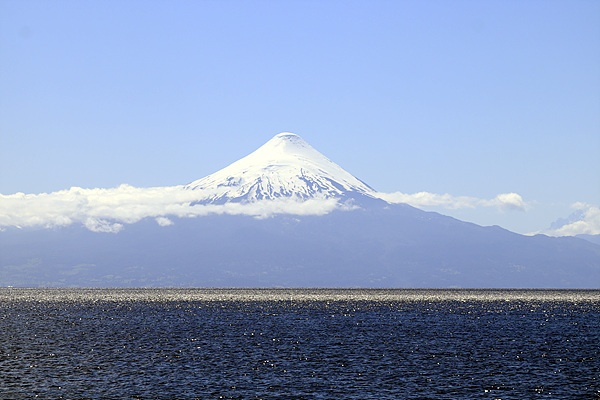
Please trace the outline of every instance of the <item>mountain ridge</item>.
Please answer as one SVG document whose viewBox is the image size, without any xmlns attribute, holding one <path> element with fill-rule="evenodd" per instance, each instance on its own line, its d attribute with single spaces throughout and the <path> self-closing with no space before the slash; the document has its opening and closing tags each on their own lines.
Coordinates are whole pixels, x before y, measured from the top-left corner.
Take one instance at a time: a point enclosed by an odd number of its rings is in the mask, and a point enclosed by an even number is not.
<svg viewBox="0 0 600 400">
<path fill-rule="evenodd" d="M 180 196 L 173 206 L 165 207 L 171 214 L 147 214 L 136 207 L 137 188 L 125 188 L 132 192 L 118 211 L 127 230 L 101 213 L 115 203 L 102 203 L 83 225 L 70 224 L 52 229 L 0 229 L 0 286 L 61 287 L 362 287 L 434 288 L 451 287 L 490 288 L 600 288 L 600 246 L 579 238 L 554 238 L 542 235 L 524 236 L 496 226 L 484 227 L 433 212 L 427 212 L 405 204 L 391 204 L 377 197 L 374 190 L 317 151 L 297 135 L 282 132 L 251 154 L 206 177 L 169 191 L 157 190 L 156 203 L 173 202 L 172 196 Z M 271 207 L 288 202 L 303 206 L 320 201 L 328 206 L 321 212 L 295 213 L 289 208 L 273 213 L 260 213 L 264 203 Z M 240 212 L 241 208 L 256 209 L 253 214 Z M 104 228 L 92 232 L 89 225 Z"/>
<path fill-rule="evenodd" d="M 69 287 L 325 287 L 418 288 L 598 288 L 600 284 L 600 246 L 575 238 L 554 238 L 541 235 L 527 237 L 496 227 L 483 227 L 436 213 L 421 211 L 409 206 L 396 205 L 389 207 L 362 208 L 351 211 L 337 210 L 322 216 L 302 216 L 281 215 L 263 219 L 234 215 L 212 215 L 196 219 L 178 218 L 172 226 L 160 227 L 150 221 L 142 221 L 117 234 L 95 233 L 78 226 L 30 232 L 15 230 L 0 233 L 0 286 Z"/>
</svg>

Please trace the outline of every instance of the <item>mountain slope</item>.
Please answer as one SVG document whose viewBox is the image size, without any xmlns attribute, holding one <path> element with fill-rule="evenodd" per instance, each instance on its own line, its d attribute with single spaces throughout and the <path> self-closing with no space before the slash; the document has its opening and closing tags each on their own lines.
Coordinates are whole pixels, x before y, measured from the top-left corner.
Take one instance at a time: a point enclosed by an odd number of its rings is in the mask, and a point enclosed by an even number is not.
<svg viewBox="0 0 600 400">
<path fill-rule="evenodd" d="M 363 182 L 359 180 L 316 150 L 300 137 L 292 133 L 280 133 L 254 152 L 215 173 L 186 185 L 189 190 L 200 190 L 206 192 L 206 197 L 203 203 L 246 202 L 261 200 L 272 200 L 285 197 L 289 197 L 297 199 L 343 197 L 351 193 L 375 197 L 375 191 Z"/>
<path fill-rule="evenodd" d="M 394 205 L 377 198 L 375 191 L 317 151 L 295 134 L 284 133 L 276 136 L 252 154 L 215 173 L 176 190 L 192 195 L 177 203 L 175 209 L 205 208 L 214 212 L 169 215 L 160 225 L 150 217 L 127 225 L 118 233 L 98 233 L 76 225 L 52 229 L 0 229 L 0 286 L 188 287 L 411 287 L 600 288 L 600 246 L 578 238 L 553 238 L 541 235 L 530 237 L 517 234 L 498 227 L 483 227 L 402 204 Z M 218 213 L 228 208 L 274 207 L 281 199 L 303 206 L 322 199 L 335 205 L 324 213 L 293 214 L 287 211 L 256 218 L 240 213 Z M 121 215 L 136 211 L 134 206 L 121 209 Z M 341 201 L 351 207 L 337 207 Z"/>
<path fill-rule="evenodd" d="M 576 238 L 526 237 L 495 227 L 483 227 L 401 205 L 335 212 L 322 216 L 280 216 L 261 220 L 245 216 L 217 215 L 194 219 L 179 219 L 171 226 L 161 227 L 150 221 L 141 221 L 116 234 L 97 234 L 80 227 L 34 231 L 8 230 L 0 233 L 0 285 L 31 286 L 239 287 L 410 287 L 581 288 L 600 288 L 600 246 Z"/>
</svg>

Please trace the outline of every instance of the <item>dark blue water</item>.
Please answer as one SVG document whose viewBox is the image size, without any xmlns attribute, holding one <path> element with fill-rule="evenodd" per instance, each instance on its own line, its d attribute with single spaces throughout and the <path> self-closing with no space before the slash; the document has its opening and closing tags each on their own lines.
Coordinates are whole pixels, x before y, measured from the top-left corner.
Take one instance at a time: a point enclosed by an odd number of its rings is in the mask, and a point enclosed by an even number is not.
<svg viewBox="0 0 600 400">
<path fill-rule="evenodd" d="M 600 399 L 600 291 L 500 291 L 336 290 L 56 290 L 0 289 L 0 399 L 42 398 L 207 399 Z"/>
</svg>

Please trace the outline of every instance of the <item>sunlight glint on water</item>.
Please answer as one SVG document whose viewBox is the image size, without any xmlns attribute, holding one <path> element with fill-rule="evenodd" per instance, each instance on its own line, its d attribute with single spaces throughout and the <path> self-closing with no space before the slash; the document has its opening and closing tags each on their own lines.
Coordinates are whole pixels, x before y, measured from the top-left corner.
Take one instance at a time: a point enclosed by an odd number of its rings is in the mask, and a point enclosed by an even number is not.
<svg viewBox="0 0 600 400">
<path fill-rule="evenodd" d="M 380 399 L 413 398 L 512 399 L 600 398 L 600 291 L 435 290 L 370 290 L 120 289 L 0 289 L 0 397 L 4 399 L 31 398 L 234 398 L 333 398 Z"/>
</svg>

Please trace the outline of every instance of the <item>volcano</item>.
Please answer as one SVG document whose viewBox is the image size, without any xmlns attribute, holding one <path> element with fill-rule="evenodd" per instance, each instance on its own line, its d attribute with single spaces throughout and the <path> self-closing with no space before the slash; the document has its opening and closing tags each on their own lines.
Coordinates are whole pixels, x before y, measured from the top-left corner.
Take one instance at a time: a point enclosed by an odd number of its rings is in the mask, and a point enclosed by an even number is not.
<svg viewBox="0 0 600 400">
<path fill-rule="evenodd" d="M 215 173 L 186 185 L 186 189 L 204 191 L 207 196 L 199 203 L 250 202 L 261 200 L 273 200 L 283 198 L 290 198 L 301 200 L 312 198 L 342 198 L 355 195 L 376 198 L 376 191 L 313 148 L 298 135 L 286 132 L 278 134 L 254 152 Z"/>
<path fill-rule="evenodd" d="M 0 228 L 0 286 L 58 287 L 253 287 L 486 288 L 600 288 L 600 245 L 572 237 L 559 238 L 519 235 L 496 226 L 484 227 L 432 212 L 426 212 L 405 204 L 391 204 L 379 198 L 375 190 L 330 160 L 294 133 L 280 133 L 249 155 L 206 177 L 182 186 L 155 188 L 143 193 L 149 199 L 127 197 L 127 202 L 112 197 L 97 207 L 80 199 L 84 190 L 77 191 L 77 203 L 82 205 L 68 218 L 86 218 L 83 225 L 70 224 L 49 229 Z M 123 187 L 119 193 L 130 193 L 133 188 Z"/>
</svg>

